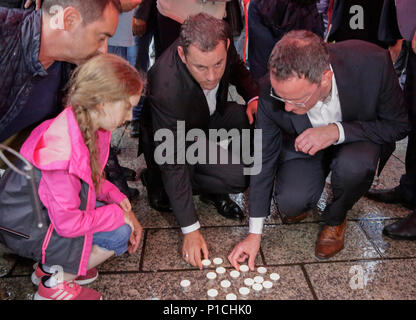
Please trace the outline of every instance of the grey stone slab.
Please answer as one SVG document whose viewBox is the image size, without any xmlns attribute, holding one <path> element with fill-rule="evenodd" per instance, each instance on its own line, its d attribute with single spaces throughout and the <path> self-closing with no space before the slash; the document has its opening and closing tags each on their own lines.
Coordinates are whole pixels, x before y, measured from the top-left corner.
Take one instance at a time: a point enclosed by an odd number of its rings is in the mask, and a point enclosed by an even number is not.
<svg viewBox="0 0 416 320">
<path fill-rule="evenodd" d="M 400 257 L 401 258 L 416 257 L 416 241 L 394 240 L 382 234 L 382 231 L 385 226 L 395 222 L 398 220 L 363 220 L 359 222 L 361 226 L 364 230 L 368 237 L 376 246 L 379 251 L 383 257 L 390 258 L 396 258 Z"/>
<path fill-rule="evenodd" d="M 3 299 L 8 300 L 32 300 L 35 293 L 37 289 L 32 283 L 29 277 L 14 277 L 10 278 L 0 278 L 0 291 L 3 290 Z"/>
<path fill-rule="evenodd" d="M 302 223 L 294 225 L 270 226 L 265 227 L 262 239 L 262 248 L 266 264 L 272 265 L 281 264 L 289 264 L 319 261 L 315 256 L 315 245 L 320 228 L 320 225 L 316 223 Z M 367 239 L 362 231 L 359 227 L 356 222 L 348 221 L 345 239 L 345 248 L 328 261 L 339 261 L 357 259 L 362 259 L 379 257 L 379 255 L 371 243 Z"/>
<path fill-rule="evenodd" d="M 219 294 L 215 300 L 224 300 L 227 293 L 235 293 L 240 301 L 242 298 L 238 291 L 243 282 L 243 278 L 236 280 L 231 279 L 229 275 L 209 281 L 206 277 L 207 270 L 197 271 L 158 272 L 131 274 L 104 275 L 98 280 L 90 286 L 103 294 L 104 299 L 111 300 L 208 300 L 207 291 L 213 288 L 217 289 Z M 248 295 L 248 300 L 261 300 L 314 299 L 308 286 L 300 266 L 292 266 L 290 267 L 278 267 L 268 268 L 268 273 L 275 272 L 279 273 L 281 278 L 269 291 L 262 291 L 259 295 L 252 292 Z M 185 292 L 180 286 L 180 282 L 184 279 L 190 280 L 191 284 L 190 288 Z M 224 279 L 228 279 L 231 283 L 231 287 L 226 290 L 221 287 L 219 282 Z M 116 286 L 112 285 L 115 283 L 119 284 Z"/>
<path fill-rule="evenodd" d="M 305 266 L 306 270 L 318 299 L 327 300 L 375 300 L 412 300 L 416 299 L 416 280 L 415 276 L 416 270 L 416 259 L 409 260 L 393 260 L 383 261 L 379 260 L 367 262 L 329 263 L 313 264 Z"/>
<path fill-rule="evenodd" d="M 149 230 L 147 236 L 143 264 L 143 271 L 196 269 L 184 261 L 181 254 L 183 236 L 180 229 L 159 229 L 157 230 Z M 215 228 L 201 228 L 201 232 L 207 244 L 209 252 L 209 258 L 212 259 L 218 257 L 222 258 L 224 262 L 224 266 L 231 266 L 227 259 L 235 245 L 246 237 L 248 233 L 248 229 L 244 227 L 219 227 Z M 263 264 L 260 255 L 257 255 L 256 264 Z"/>
<path fill-rule="evenodd" d="M 406 149 L 407 151 L 408 138 L 406 137 L 405 139 L 401 140 L 396 143 L 396 149 L 393 154 L 396 157 L 401 161 L 404 163 L 405 161 Z"/>
</svg>

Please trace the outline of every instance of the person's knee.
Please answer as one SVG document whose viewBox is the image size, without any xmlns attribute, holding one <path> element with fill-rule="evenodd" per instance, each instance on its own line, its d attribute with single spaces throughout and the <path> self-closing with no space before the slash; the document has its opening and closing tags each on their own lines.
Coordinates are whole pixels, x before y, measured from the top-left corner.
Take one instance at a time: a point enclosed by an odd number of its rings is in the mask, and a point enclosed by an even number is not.
<svg viewBox="0 0 416 320">
<path fill-rule="evenodd" d="M 302 198 L 299 194 L 293 193 L 281 193 L 275 195 L 275 199 L 280 213 L 285 216 L 290 217 L 296 217 L 306 211 L 310 209 L 310 202 L 306 198 Z"/>
<path fill-rule="evenodd" d="M 339 179 L 347 186 L 352 186 L 358 183 L 369 181 L 373 179 L 377 168 L 377 164 L 365 158 L 361 158 L 357 156 L 355 159 L 342 159 L 338 161 L 337 166 L 333 172 L 334 177 Z"/>
</svg>

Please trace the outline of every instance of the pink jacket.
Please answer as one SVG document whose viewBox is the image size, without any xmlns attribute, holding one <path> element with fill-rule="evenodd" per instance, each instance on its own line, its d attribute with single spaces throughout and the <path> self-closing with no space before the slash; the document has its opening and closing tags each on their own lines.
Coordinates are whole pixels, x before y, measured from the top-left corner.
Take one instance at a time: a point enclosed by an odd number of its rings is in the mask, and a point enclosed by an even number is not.
<svg viewBox="0 0 416 320">
<path fill-rule="evenodd" d="M 84 244 L 78 274 L 85 275 L 92 246 L 93 233 L 111 231 L 116 229 L 124 224 L 123 212 L 118 204 L 127 197 L 119 191 L 113 184 L 105 180 L 99 193 L 96 194 L 91 177 L 91 172 L 88 149 L 84 142 L 72 108 L 68 107 L 55 118 L 44 122 L 33 131 L 20 150 L 21 154 L 31 163 L 43 173 L 38 192 L 41 201 L 47 209 L 51 222 L 42 247 L 42 261 L 45 262 L 45 253 L 54 228 L 61 237 L 72 238 L 85 236 Z M 98 130 L 97 145 L 99 149 L 99 158 L 103 169 L 108 159 L 111 136 L 110 131 Z M 89 188 L 86 210 L 79 210 L 81 201 L 79 196 L 81 189 L 81 180 L 88 184 Z M 109 204 L 102 207 L 96 208 L 96 199 Z"/>
</svg>

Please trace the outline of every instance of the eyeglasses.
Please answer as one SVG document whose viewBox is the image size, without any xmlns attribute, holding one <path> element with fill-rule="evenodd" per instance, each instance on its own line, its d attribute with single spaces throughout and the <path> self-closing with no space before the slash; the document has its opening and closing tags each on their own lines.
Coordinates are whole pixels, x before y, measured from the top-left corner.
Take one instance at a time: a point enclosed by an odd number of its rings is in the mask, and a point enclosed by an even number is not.
<svg viewBox="0 0 416 320">
<path fill-rule="evenodd" d="M 294 102 L 290 100 L 284 99 L 276 95 L 273 89 L 273 87 L 271 87 L 270 92 L 270 96 L 279 101 L 290 104 L 297 107 L 306 108 L 306 104 L 309 100 L 315 93 L 319 88 L 319 85 L 316 90 L 309 95 L 304 102 Z"/>
</svg>

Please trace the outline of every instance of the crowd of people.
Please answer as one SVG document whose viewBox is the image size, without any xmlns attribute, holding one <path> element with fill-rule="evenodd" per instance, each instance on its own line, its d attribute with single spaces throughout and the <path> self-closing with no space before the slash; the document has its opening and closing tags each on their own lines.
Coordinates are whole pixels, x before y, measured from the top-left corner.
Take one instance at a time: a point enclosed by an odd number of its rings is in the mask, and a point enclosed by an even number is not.
<svg viewBox="0 0 416 320">
<path fill-rule="evenodd" d="M 316 207 L 330 173 L 333 198 L 323 212 L 324 226 L 317 236 L 315 252 L 316 259 L 329 259 L 344 248 L 348 212 L 363 195 L 377 201 L 400 204 L 412 210 L 416 209 L 415 133 L 416 99 L 416 7 L 408 0 L 363 1 L 359 0 L 89 0 L 0 0 L 0 143 L 17 150 L 34 167 L 37 191 L 47 227 L 38 229 L 27 180 L 15 170 L 7 168 L 0 180 L 0 241 L 15 253 L 38 262 L 31 281 L 38 286 L 35 300 L 101 300 L 101 293 L 83 286 L 98 278 L 97 266 L 111 257 L 136 251 L 140 242 L 142 229 L 130 201 L 138 196 L 138 190 L 127 186 L 127 181 L 136 179 L 136 171 L 119 165 L 116 146 L 111 146 L 111 132 L 130 122 L 132 137 L 138 137 L 139 155 L 143 154 L 147 168 L 139 173 L 151 209 L 174 213 L 183 233 L 182 256 L 188 264 L 202 269 L 202 260 L 209 257 L 209 245 L 201 234 L 194 196 L 213 206 L 220 215 L 228 219 L 244 220 L 243 210 L 229 196 L 249 190 L 249 225 L 247 237 L 235 246 L 227 258 L 236 269 L 246 259 L 251 270 L 261 245 L 263 225 L 274 199 L 283 223 L 295 223 L 305 219 L 309 210 Z M 406 171 L 397 187 L 387 190 L 371 189 L 374 177 L 379 175 L 399 140 L 408 136 Z M 416 210 L 406 217 L 384 228 L 383 234 L 395 239 L 416 240 Z M 232 84 L 245 102 L 229 101 L 229 89 Z M 62 266 L 63 278 L 59 279 L 52 266 Z M 227 134 L 211 136 L 213 131 Z M 15 236 L 17 232 L 31 237 Z"/>
</svg>

